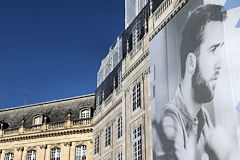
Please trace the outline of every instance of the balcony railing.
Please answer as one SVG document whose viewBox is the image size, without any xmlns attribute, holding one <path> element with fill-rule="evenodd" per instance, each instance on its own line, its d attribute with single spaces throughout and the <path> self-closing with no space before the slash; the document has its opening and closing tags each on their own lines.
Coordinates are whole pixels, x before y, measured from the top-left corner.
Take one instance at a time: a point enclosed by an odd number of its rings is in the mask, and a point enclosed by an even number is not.
<svg viewBox="0 0 240 160">
<path fill-rule="evenodd" d="M 81 119 L 73 120 L 72 123 L 73 126 L 86 125 L 90 124 L 91 120 L 90 118 L 85 118 L 87 119 Z"/>
<path fill-rule="evenodd" d="M 16 134 L 18 133 L 18 128 L 14 128 L 16 129 L 8 129 L 4 130 L 4 133 L 5 135 Z"/>
<path fill-rule="evenodd" d="M 64 122 L 61 122 L 57 123 L 51 123 L 48 125 L 48 129 L 54 129 L 63 128 L 64 126 Z"/>
<path fill-rule="evenodd" d="M 40 131 L 41 129 L 41 125 L 34 125 L 26 128 L 26 132 L 36 131 Z"/>
<path fill-rule="evenodd" d="M 164 0 L 158 8 L 154 13 L 155 20 L 157 20 L 164 12 L 168 7 L 172 4 L 173 0 Z"/>
<path fill-rule="evenodd" d="M 137 52 L 143 48 L 143 40 L 141 40 L 141 42 L 140 40 L 134 48 L 133 48 L 129 54 L 130 55 L 130 59 L 132 59 Z"/>
</svg>

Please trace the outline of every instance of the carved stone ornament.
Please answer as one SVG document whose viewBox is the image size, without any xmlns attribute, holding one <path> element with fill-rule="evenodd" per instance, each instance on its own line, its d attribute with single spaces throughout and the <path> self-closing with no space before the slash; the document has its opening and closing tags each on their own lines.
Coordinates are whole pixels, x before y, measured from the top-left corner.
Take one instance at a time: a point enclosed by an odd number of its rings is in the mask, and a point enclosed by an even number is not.
<svg viewBox="0 0 240 160">
<path fill-rule="evenodd" d="M 41 145 L 39 146 L 41 150 L 42 149 L 44 149 L 42 148 L 47 149 L 47 145 Z"/>
<path fill-rule="evenodd" d="M 24 151 L 24 147 L 17 147 L 17 151 Z"/>
<path fill-rule="evenodd" d="M 64 142 L 64 146 L 72 146 L 72 142 Z"/>
</svg>

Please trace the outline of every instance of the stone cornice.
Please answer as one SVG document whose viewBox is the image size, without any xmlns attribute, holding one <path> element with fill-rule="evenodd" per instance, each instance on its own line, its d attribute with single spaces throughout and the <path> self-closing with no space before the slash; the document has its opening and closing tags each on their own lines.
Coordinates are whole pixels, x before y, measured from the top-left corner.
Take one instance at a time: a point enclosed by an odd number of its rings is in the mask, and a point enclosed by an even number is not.
<svg viewBox="0 0 240 160">
<path fill-rule="evenodd" d="M 147 50 L 142 56 L 137 59 L 139 60 L 135 60 L 137 61 L 133 63 L 122 77 L 123 77 L 122 80 L 124 80 L 134 71 L 137 66 L 139 66 L 139 65 L 149 54 L 149 50 Z"/>
<path fill-rule="evenodd" d="M 0 143 L 6 143 L 10 142 L 26 140 L 37 139 L 43 138 L 54 137 L 68 135 L 77 134 L 81 134 L 93 132 L 93 128 L 91 127 L 87 127 L 89 128 L 78 128 L 69 130 L 67 129 L 62 130 L 53 132 L 44 132 L 32 134 L 26 135 L 20 135 L 5 137 L 1 137 L 0 139 Z"/>
</svg>

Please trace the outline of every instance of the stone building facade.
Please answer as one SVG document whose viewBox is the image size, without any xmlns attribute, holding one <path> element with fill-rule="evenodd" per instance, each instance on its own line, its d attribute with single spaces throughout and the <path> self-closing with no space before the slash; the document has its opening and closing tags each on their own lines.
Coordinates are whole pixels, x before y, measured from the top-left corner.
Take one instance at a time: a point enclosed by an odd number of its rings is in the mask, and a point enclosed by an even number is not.
<svg viewBox="0 0 240 160">
<path fill-rule="evenodd" d="M 94 152 L 93 159 L 98 160 L 102 159 L 105 160 L 152 160 L 152 135 L 151 106 L 150 74 L 153 70 L 150 67 L 149 44 L 151 40 L 160 30 L 177 12 L 188 0 L 151 0 L 149 1 L 144 1 L 146 4 L 137 15 L 131 14 L 126 10 L 130 14 L 125 14 L 125 22 L 130 22 L 124 26 L 127 27 L 122 35 L 123 59 L 119 64 L 97 89 L 95 93 L 96 97 L 96 109 L 94 113 L 93 123 L 94 123 L 93 131 L 94 135 Z M 125 0 L 125 8 L 136 6 L 138 8 L 137 1 L 131 1 Z"/>
<path fill-rule="evenodd" d="M 61 160 L 74 160 L 72 159 L 81 160 L 92 160 L 93 150 L 93 132 L 92 113 L 94 105 L 94 95 L 87 95 L 73 98 L 59 100 L 37 104 L 14 108 L 0 110 L 0 119 L 1 123 L 0 136 L 0 160 Z"/>
<path fill-rule="evenodd" d="M 88 95 L 27 106 L 3 110 L 0 111 L 0 119 L 1 123 L 0 134 L 0 160 L 19 160 L 74 160 L 92 160 L 132 160 L 152 160 L 152 140 L 151 107 L 150 72 L 154 71 L 150 67 L 149 43 L 153 38 L 166 24 L 188 0 L 125 0 L 125 6 L 126 10 L 125 19 L 125 31 L 118 38 L 115 45 L 110 48 L 109 53 L 103 61 L 98 73 L 98 77 L 97 88 L 94 95 Z M 133 13 L 130 12 L 133 6 L 137 7 Z"/>
</svg>

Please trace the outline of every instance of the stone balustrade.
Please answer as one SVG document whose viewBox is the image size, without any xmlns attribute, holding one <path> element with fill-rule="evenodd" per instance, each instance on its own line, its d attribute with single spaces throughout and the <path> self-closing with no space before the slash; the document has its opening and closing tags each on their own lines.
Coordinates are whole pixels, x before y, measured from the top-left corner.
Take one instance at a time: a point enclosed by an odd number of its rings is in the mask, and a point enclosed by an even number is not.
<svg viewBox="0 0 240 160">
<path fill-rule="evenodd" d="M 8 129 L 4 130 L 3 134 L 8 135 L 13 134 L 17 134 L 18 132 L 18 128 L 14 128 L 16 129 Z"/>
<path fill-rule="evenodd" d="M 41 125 L 32 125 L 34 126 L 26 127 L 25 131 L 27 132 L 36 131 L 40 131 L 41 129 Z"/>
<path fill-rule="evenodd" d="M 51 123 L 45 124 L 35 125 L 24 127 L 22 126 L 18 128 L 0 129 L 0 137 L 11 136 L 13 135 L 26 134 L 24 133 L 28 134 L 32 132 L 37 133 L 35 132 L 49 131 L 53 130 L 68 129 L 74 127 L 74 128 L 78 127 L 82 127 L 91 126 L 93 123 L 92 118 L 85 118 L 83 119 L 69 120 L 62 122 L 55 123 Z"/>
<path fill-rule="evenodd" d="M 88 125 L 92 123 L 91 120 L 92 119 L 87 118 L 86 119 L 82 119 L 72 120 L 72 125 L 75 126 L 84 125 Z"/>
<path fill-rule="evenodd" d="M 164 0 L 155 12 L 154 15 L 156 21 L 161 15 L 162 17 L 162 15 L 168 7 L 172 4 L 173 0 L 165 0 L 165 2 Z"/>
</svg>

